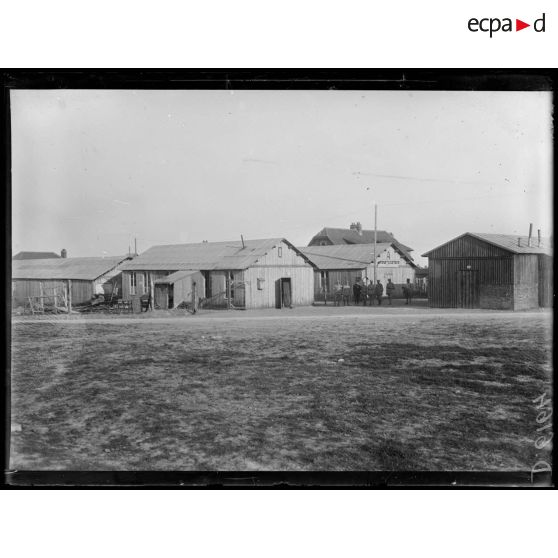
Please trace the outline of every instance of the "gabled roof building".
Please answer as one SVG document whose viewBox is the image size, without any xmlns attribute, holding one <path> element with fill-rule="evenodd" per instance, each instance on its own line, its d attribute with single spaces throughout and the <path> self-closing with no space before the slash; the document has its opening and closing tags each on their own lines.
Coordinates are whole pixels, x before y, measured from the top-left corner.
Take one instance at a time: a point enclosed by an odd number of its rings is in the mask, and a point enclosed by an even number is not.
<svg viewBox="0 0 558 558">
<path fill-rule="evenodd" d="M 552 247 L 549 239 L 500 234 L 467 232 L 423 254 L 429 261 L 428 269 L 429 301 L 431 307 L 476 308 L 520 310 L 552 306 Z"/>
<path fill-rule="evenodd" d="M 23 305 L 30 298 L 43 296 L 47 293 L 57 291 L 61 292 L 65 289 L 70 291 L 73 304 L 79 304 L 90 300 L 96 294 L 110 295 L 119 293 L 121 285 L 121 276 L 120 265 L 131 258 L 128 256 L 117 256 L 115 257 L 86 257 L 19 260 L 12 261 L 12 292 L 14 304 Z"/>
<path fill-rule="evenodd" d="M 153 246 L 123 267 L 123 291 L 125 298 L 150 294 L 158 308 L 171 308 L 187 301 L 192 294 L 184 284 L 192 274 L 176 273 L 189 271 L 201 274 L 195 282 L 197 291 L 205 307 L 268 308 L 311 304 L 313 300 L 313 266 L 300 250 L 283 238 L 266 239 Z M 174 296 L 179 289 L 182 295 Z M 167 292 L 159 296 L 157 292 Z"/>
<path fill-rule="evenodd" d="M 398 243 L 392 241 L 378 244 L 328 245 L 317 245 L 300 248 L 302 252 L 312 263 L 316 268 L 314 285 L 315 293 L 315 300 L 320 301 L 333 299 L 333 288 L 336 282 L 347 283 L 352 286 L 357 279 L 364 281 L 367 279 L 372 281 L 374 276 L 374 252 L 376 256 L 376 278 L 386 285 L 388 278 L 397 286 L 393 296 L 398 296 L 402 294 L 402 287 L 408 278 L 414 284 L 416 265 L 406 250 L 402 249 Z"/>
</svg>

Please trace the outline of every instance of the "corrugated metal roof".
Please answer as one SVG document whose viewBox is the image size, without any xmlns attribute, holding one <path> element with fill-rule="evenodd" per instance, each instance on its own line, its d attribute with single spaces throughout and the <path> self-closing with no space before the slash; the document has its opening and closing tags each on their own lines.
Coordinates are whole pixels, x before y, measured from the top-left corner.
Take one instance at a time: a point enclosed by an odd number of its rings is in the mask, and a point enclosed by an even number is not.
<svg viewBox="0 0 558 558">
<path fill-rule="evenodd" d="M 183 271 L 178 271 L 171 274 L 165 277 L 155 280 L 153 284 L 173 284 L 177 281 L 185 278 L 199 272 L 200 271 L 194 270 L 187 270 Z"/>
<path fill-rule="evenodd" d="M 244 240 L 244 248 L 241 241 L 213 242 L 190 244 L 159 245 L 151 247 L 132 261 L 125 264 L 121 269 L 128 270 L 202 270 L 206 271 L 217 270 L 242 270 L 250 267 L 277 245 L 283 242 L 303 256 L 302 252 L 283 238 L 273 238 L 272 239 Z"/>
<path fill-rule="evenodd" d="M 362 230 L 360 235 L 357 230 L 351 229 L 326 227 L 313 237 L 310 243 L 318 237 L 327 237 L 334 245 L 353 244 L 373 244 L 375 236 L 374 230 Z M 378 230 L 376 235 L 378 243 L 395 243 L 402 251 L 406 252 L 409 258 L 412 257 L 408 253 L 412 251 L 412 248 L 406 246 L 398 241 L 393 235 L 386 231 L 382 230 Z"/>
<path fill-rule="evenodd" d="M 550 238 L 542 238 L 540 248 L 538 245 L 538 237 L 531 237 L 531 246 L 528 246 L 528 236 L 488 233 L 473 233 L 467 232 L 423 254 L 422 257 L 427 257 L 432 252 L 464 236 L 470 236 L 477 238 L 515 254 L 543 254 L 552 255 L 553 251 Z M 518 237 L 520 240 L 520 244 L 518 247 Z"/>
<path fill-rule="evenodd" d="M 299 248 L 314 265 L 320 269 L 326 270 L 341 269 L 363 269 L 373 263 L 374 243 L 370 244 L 339 245 L 319 246 L 312 246 Z M 413 259 L 408 257 L 392 242 L 376 244 L 376 254 L 378 259 L 383 251 L 393 246 L 410 264 Z"/>
<path fill-rule="evenodd" d="M 12 279 L 41 279 L 45 280 L 58 279 L 94 280 L 116 267 L 121 262 L 129 258 L 129 256 L 118 256 L 116 257 L 89 257 L 65 258 L 33 260 L 20 260 L 12 262 Z"/>
<path fill-rule="evenodd" d="M 39 252 L 21 251 L 14 255 L 12 259 L 17 261 L 18 260 L 41 259 L 60 258 L 60 255 L 53 252 Z"/>
<path fill-rule="evenodd" d="M 503 234 L 481 233 L 467 233 L 470 235 L 515 253 L 538 254 L 552 254 L 552 249 L 550 245 L 550 239 L 547 238 L 541 239 L 541 247 L 538 246 L 538 238 L 534 237 L 531 237 L 531 246 L 528 246 L 528 236 L 508 235 Z M 518 238 L 520 238 L 520 246 L 518 246 Z"/>
</svg>

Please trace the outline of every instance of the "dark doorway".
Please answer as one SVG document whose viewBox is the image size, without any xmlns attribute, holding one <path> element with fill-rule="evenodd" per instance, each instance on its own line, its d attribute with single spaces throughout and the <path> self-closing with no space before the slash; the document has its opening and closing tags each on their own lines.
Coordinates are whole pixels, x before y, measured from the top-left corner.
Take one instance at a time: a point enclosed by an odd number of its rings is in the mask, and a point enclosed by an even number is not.
<svg viewBox="0 0 558 558">
<path fill-rule="evenodd" d="M 479 283 L 478 270 L 458 270 L 458 282 L 460 307 L 465 308 L 480 308 Z"/>
<path fill-rule="evenodd" d="M 291 278 L 281 278 L 276 281 L 276 308 L 281 308 L 285 307 L 290 308 L 292 307 L 292 291 Z"/>
</svg>

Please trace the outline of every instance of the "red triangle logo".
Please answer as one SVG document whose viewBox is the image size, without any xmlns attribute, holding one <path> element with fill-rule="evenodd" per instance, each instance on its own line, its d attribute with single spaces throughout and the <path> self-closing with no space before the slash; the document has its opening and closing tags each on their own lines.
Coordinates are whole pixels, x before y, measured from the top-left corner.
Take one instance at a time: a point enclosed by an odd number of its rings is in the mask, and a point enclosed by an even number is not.
<svg viewBox="0 0 558 558">
<path fill-rule="evenodd" d="M 523 20 L 516 19 L 516 31 L 519 31 L 526 28 L 530 26 L 531 25 L 522 21 Z"/>
</svg>

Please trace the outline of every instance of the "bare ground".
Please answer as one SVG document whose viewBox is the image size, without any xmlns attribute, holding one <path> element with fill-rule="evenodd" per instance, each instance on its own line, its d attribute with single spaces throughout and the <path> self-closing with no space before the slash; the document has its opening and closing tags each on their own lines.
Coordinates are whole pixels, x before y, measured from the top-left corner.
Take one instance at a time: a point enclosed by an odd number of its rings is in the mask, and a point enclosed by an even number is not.
<svg viewBox="0 0 558 558">
<path fill-rule="evenodd" d="M 11 467 L 18 469 L 129 470 L 529 470 L 540 459 L 549 459 L 549 447 L 539 451 L 534 447 L 537 431 L 535 398 L 551 389 L 550 313 L 530 313 L 433 311 L 402 308 L 357 308 L 351 307 L 232 313 L 218 312 L 182 317 L 171 314 L 157 317 L 18 319 L 12 327 L 12 409 L 13 423 Z"/>
</svg>

